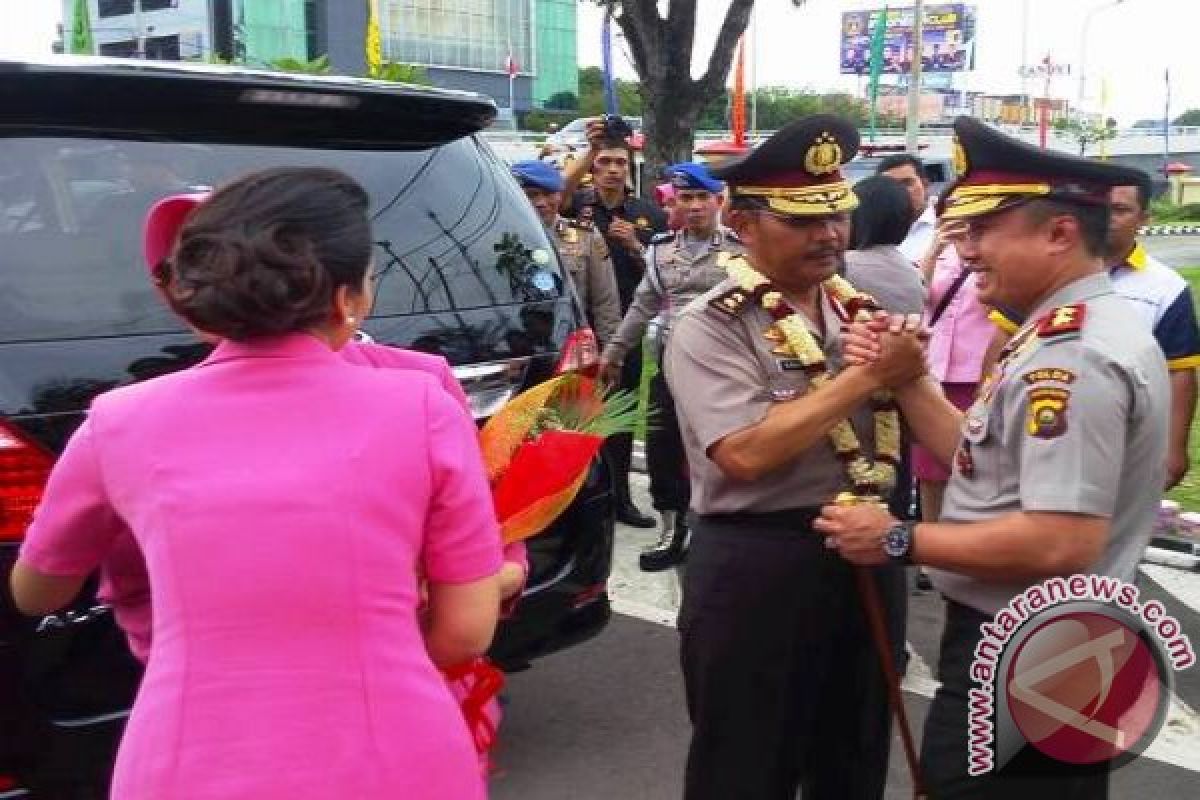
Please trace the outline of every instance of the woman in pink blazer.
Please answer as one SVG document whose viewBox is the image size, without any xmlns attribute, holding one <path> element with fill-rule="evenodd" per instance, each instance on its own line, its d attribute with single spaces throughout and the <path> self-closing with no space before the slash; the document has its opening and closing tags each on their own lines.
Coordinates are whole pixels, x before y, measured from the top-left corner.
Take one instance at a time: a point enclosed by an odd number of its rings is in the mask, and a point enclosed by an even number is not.
<svg viewBox="0 0 1200 800">
<path fill-rule="evenodd" d="M 45 613 L 66 603 L 124 533 L 131 533 L 147 562 L 153 603 L 153 653 L 118 755 L 112 797 L 137 798 L 482 798 L 485 792 L 468 732 L 438 669 L 484 653 L 496 624 L 501 549 L 472 421 L 428 374 L 402 369 L 360 369 L 337 354 L 369 309 L 371 239 L 364 191 L 348 177 L 331 170 L 304 168 L 256 172 L 221 189 L 188 219 L 164 277 L 167 300 L 193 326 L 221 338 L 211 357 L 198 367 L 101 395 L 57 463 L 12 575 L 13 598 L 26 613 Z M 428 580 L 429 607 L 422 628 L 416 612 L 419 573 Z"/>
<path fill-rule="evenodd" d="M 133 655 L 144 664 L 149 657 L 152 623 L 149 583 L 143 558 L 131 534 L 118 539 L 101 566 L 97 596 L 100 601 L 110 606 L 119 625 L 125 634 Z M 165 267 L 188 217 L 212 195 L 209 191 L 170 195 L 155 203 L 147 213 L 143 228 L 143 253 L 149 277 L 165 300 Z M 444 358 L 436 355 L 382 345 L 353 337 L 338 351 L 347 362 L 361 366 L 415 370 L 427 373 L 436 379 L 439 385 L 468 412 L 469 404 L 461 386 Z M 502 599 L 514 603 L 523 587 L 528 569 L 526 549 L 522 541 L 504 547 L 504 563 L 500 575 Z M 193 328 L 193 334 L 214 346 L 220 338 Z"/>
</svg>

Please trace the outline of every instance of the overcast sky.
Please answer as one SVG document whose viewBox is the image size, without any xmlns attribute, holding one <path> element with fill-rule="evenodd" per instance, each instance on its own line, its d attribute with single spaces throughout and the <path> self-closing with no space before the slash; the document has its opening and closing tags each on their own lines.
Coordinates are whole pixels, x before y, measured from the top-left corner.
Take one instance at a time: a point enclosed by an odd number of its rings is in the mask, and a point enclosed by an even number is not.
<svg viewBox="0 0 1200 800">
<path fill-rule="evenodd" d="M 1087 85 L 1092 107 L 1097 107 L 1101 77 L 1109 86 L 1109 113 L 1125 125 L 1141 118 L 1162 118 L 1164 99 L 1164 70 L 1171 69 L 1173 118 L 1187 108 L 1200 108 L 1200 3 L 1195 0 L 981 0 L 976 0 L 979 29 L 975 71 L 956 77 L 958 87 L 999 93 L 1019 91 L 1023 29 L 1028 62 L 1039 62 L 1048 52 L 1054 60 L 1072 64 L 1074 75 L 1057 80 L 1051 93 L 1075 100 L 1079 91 L 1078 77 L 1084 21 L 1092 9 L 1098 9 L 1087 28 Z M 759 0 L 756 41 L 759 57 L 750 59 L 756 66 L 758 84 L 859 91 L 859 78 L 837 74 L 840 13 L 883 5 L 869 0 L 809 0 L 801 10 L 792 8 L 790 0 Z M 1 0 L 4 21 L 0 26 L 0 58 L 47 54 L 61 15 L 61 0 Z M 699 0 L 696 71 L 701 70 L 729 0 Z M 582 66 L 600 64 L 600 12 L 593 4 L 580 4 L 579 59 Z M 615 58 L 621 75 L 634 76 L 618 38 Z M 1022 23 L 1026 5 L 1029 9 L 1028 24 Z M 1030 93 L 1041 91 L 1031 84 Z"/>
</svg>

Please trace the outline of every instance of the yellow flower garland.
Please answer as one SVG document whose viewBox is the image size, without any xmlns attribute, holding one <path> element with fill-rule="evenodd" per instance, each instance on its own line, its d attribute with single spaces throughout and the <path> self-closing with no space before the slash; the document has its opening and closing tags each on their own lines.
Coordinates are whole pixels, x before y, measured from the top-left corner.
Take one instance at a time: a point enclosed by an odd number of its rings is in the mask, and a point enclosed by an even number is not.
<svg viewBox="0 0 1200 800">
<path fill-rule="evenodd" d="M 860 442 L 849 420 L 841 420 L 828 434 L 836 454 L 845 462 L 846 473 L 856 498 L 878 497 L 890 491 L 896 480 L 896 466 L 899 462 L 900 419 L 889 391 L 880 391 L 872 395 L 875 442 L 875 461 L 870 461 L 862 453 Z M 788 306 L 782 294 L 742 257 L 738 256 L 726 263 L 727 272 L 748 295 L 759 299 L 760 305 L 777 319 L 764 335 L 772 342 L 783 342 L 781 349 L 800 361 L 810 376 L 812 391 L 818 390 L 834 378 L 827 368 L 825 356 L 801 314 Z M 859 292 L 847 281 L 835 275 L 823 282 L 821 287 L 839 304 L 850 309 L 856 320 L 864 319 L 876 305 L 870 296 Z"/>
</svg>

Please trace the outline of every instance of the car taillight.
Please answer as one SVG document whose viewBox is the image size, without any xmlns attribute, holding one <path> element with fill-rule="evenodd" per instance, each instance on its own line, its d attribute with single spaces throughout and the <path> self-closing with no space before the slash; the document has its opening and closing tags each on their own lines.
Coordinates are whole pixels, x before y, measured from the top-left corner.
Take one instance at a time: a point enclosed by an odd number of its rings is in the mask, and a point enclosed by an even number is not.
<svg viewBox="0 0 1200 800">
<path fill-rule="evenodd" d="M 41 499 L 48 476 L 53 465 L 53 457 L 7 423 L 0 421 L 0 541 L 18 541 L 22 539 L 36 507 Z"/>
<path fill-rule="evenodd" d="M 590 328 L 581 328 L 570 334 L 565 342 L 561 358 L 556 368 L 556 373 L 577 372 L 594 373 L 599 364 L 600 355 L 598 342 L 594 333 Z"/>
</svg>

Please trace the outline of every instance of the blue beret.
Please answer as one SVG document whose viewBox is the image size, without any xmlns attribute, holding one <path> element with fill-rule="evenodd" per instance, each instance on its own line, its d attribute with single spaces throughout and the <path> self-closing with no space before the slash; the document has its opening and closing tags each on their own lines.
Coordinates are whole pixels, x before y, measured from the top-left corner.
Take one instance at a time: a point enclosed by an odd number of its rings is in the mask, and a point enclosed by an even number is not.
<svg viewBox="0 0 1200 800">
<path fill-rule="evenodd" d="M 512 172 L 522 187 L 534 187 L 550 192 L 558 192 L 563 190 L 565 184 L 561 174 L 555 166 L 547 162 L 538 160 L 525 160 L 512 164 Z"/>
<path fill-rule="evenodd" d="M 705 165 L 694 162 L 684 162 L 667 167 L 666 172 L 671 183 L 676 189 L 689 190 L 704 190 L 715 194 L 721 192 L 724 188 L 724 184 L 712 177 Z"/>
</svg>

